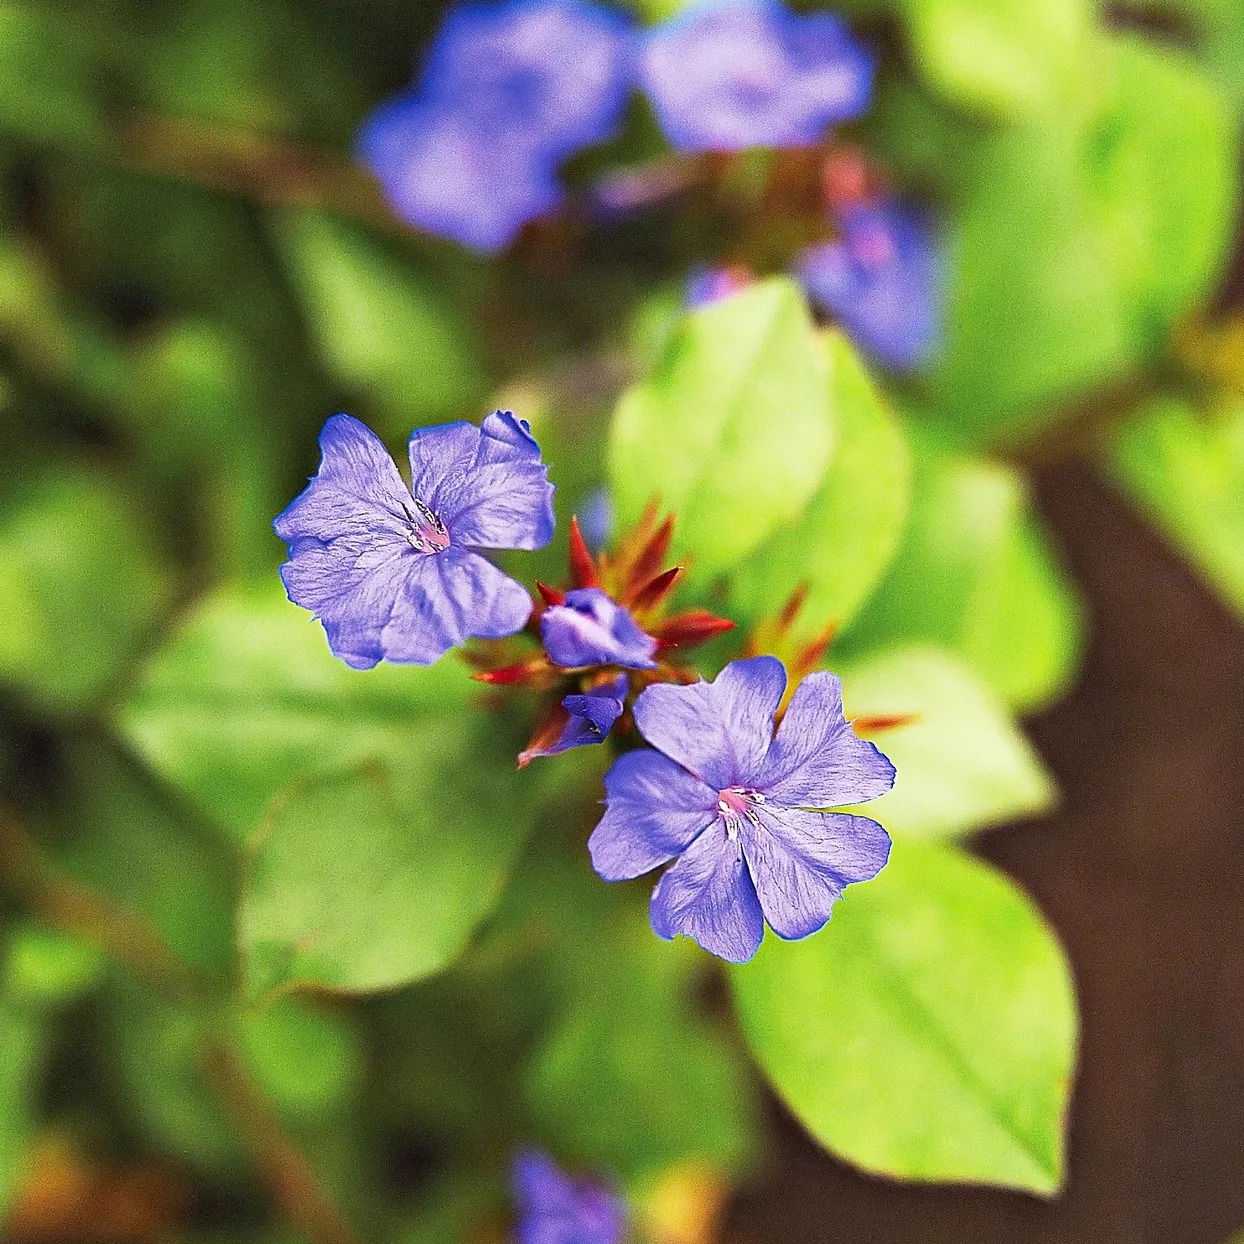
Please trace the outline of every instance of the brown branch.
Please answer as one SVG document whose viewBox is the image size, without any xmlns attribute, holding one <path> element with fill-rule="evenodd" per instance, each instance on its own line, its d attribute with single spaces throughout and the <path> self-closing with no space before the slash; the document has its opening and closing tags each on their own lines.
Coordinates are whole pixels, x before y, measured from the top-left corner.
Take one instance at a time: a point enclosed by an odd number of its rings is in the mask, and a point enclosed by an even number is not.
<svg viewBox="0 0 1244 1244">
<path fill-rule="evenodd" d="M 203 1065 L 208 1080 L 229 1117 L 233 1120 L 260 1174 L 283 1213 L 314 1244 L 360 1244 L 360 1237 L 326 1196 L 308 1159 L 287 1137 L 275 1112 L 233 1046 L 224 1040 L 210 1043 L 203 1052 Z"/>
</svg>

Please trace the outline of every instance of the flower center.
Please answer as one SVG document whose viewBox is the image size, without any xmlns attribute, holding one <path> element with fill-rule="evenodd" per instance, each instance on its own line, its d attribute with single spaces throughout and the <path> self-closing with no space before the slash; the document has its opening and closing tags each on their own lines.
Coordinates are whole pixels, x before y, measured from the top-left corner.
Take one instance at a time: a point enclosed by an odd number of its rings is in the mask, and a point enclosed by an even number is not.
<svg viewBox="0 0 1244 1244">
<path fill-rule="evenodd" d="M 719 792 L 718 810 L 725 822 L 728 834 L 732 839 L 736 836 L 740 821 L 745 817 L 754 825 L 759 823 L 756 807 L 765 803 L 767 799 L 763 793 L 750 788 L 740 787 L 731 787 Z"/>
<path fill-rule="evenodd" d="M 407 506 L 407 516 L 412 527 L 407 537 L 408 541 L 417 552 L 427 555 L 443 552 L 450 544 L 449 534 L 445 525 L 440 517 L 416 497 L 413 501 L 418 514 L 411 513 Z"/>
</svg>

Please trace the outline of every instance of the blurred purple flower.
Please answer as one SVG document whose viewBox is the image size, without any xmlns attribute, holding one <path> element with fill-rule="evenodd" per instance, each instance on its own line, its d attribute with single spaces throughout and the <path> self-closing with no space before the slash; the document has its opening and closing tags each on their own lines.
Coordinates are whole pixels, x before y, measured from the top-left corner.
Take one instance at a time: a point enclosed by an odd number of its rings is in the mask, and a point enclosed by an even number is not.
<svg viewBox="0 0 1244 1244">
<path fill-rule="evenodd" d="M 581 532 L 588 547 L 593 553 L 597 552 L 607 544 L 611 538 L 615 522 L 614 504 L 608 488 L 600 487 L 595 489 L 584 498 L 578 509 L 578 519 Z"/>
<path fill-rule="evenodd" d="M 471 121 L 481 135 L 521 141 L 528 151 L 560 159 L 609 135 L 623 111 L 631 79 L 631 38 L 628 22 L 619 14 L 582 0 L 511 0 L 498 4 L 463 4 L 450 11 L 430 50 L 420 85 L 421 94 Z"/>
<path fill-rule="evenodd" d="M 626 1210 L 621 1198 L 603 1184 L 595 1181 L 570 1179 L 543 1151 L 525 1150 L 516 1157 L 513 1168 L 513 1188 L 518 1211 L 517 1244 L 621 1244 L 626 1224 Z"/>
<path fill-rule="evenodd" d="M 488 253 L 509 245 L 524 224 L 558 207 L 564 196 L 555 176 L 558 163 L 572 152 L 607 136 L 623 111 L 630 78 L 630 35 L 623 17 L 580 0 L 510 0 L 500 4 L 467 4 L 451 11 L 432 45 L 419 85 L 378 108 L 364 125 L 358 141 L 360 156 L 380 181 L 394 209 L 412 225 Z"/>
<path fill-rule="evenodd" d="M 616 678 L 590 689 L 584 694 L 566 696 L 560 704 L 565 716 L 558 735 L 545 745 L 530 746 L 519 755 L 519 766 L 523 767 L 536 757 L 555 755 L 578 746 L 602 743 L 622 713 L 628 688 L 628 680 L 626 674 L 619 674 Z"/>
<path fill-rule="evenodd" d="M 680 150 L 735 150 L 758 146 L 787 147 L 818 142 L 829 125 L 860 115 L 869 104 L 874 66 L 872 56 L 855 42 L 840 19 L 825 13 L 801 16 L 789 12 L 778 0 L 703 0 L 646 35 L 640 55 L 639 78 L 671 143 Z"/>
<path fill-rule="evenodd" d="M 553 530 L 552 486 L 526 422 L 499 410 L 477 425 L 460 422 L 415 430 L 410 439 L 411 485 L 408 489 L 383 443 L 363 423 L 343 413 L 328 419 L 320 435 L 321 465 L 305 490 L 273 521 L 276 532 L 289 546 L 289 558 L 280 572 L 291 601 L 314 612 L 323 623 L 332 653 L 354 668 L 369 669 L 381 660 L 428 665 L 469 636 L 500 639 L 523 628 L 533 605 L 526 590 L 474 550 L 481 549 L 537 549 L 549 543 Z"/>
<path fill-rule="evenodd" d="M 712 303 L 747 288 L 755 279 L 750 271 L 740 265 L 730 265 L 720 267 L 700 268 L 693 271 L 687 279 L 685 297 L 688 308 L 695 309 Z"/>
<path fill-rule="evenodd" d="M 588 842 L 594 868 L 605 881 L 629 880 L 677 858 L 656 884 L 651 901 L 651 925 L 662 938 L 685 934 L 716 955 L 736 963 L 750 959 L 762 941 L 765 920 L 784 939 L 802 938 L 823 927 L 844 887 L 876 876 L 888 859 L 890 840 L 883 827 L 865 817 L 826 810 L 877 798 L 893 786 L 894 767 L 876 747 L 858 737 L 843 717 L 840 680 L 830 672 L 812 673 L 801 682 L 775 735 L 773 720 L 786 688 L 786 672 L 777 658 L 762 656 L 730 663 L 712 683 L 653 685 L 641 693 L 633 709 L 638 730 L 652 747 L 623 754 L 606 775 L 606 812 Z"/>
<path fill-rule="evenodd" d="M 636 669 L 656 668 L 657 641 L 640 629 L 628 610 L 615 602 L 600 588 L 588 587 L 567 591 L 564 603 L 547 608 L 540 623 L 545 652 L 554 664 L 570 670 L 597 665 L 619 665 Z"/>
<path fill-rule="evenodd" d="M 411 225 L 484 252 L 495 252 L 507 246 L 526 223 L 557 208 L 565 196 L 555 177 L 555 162 L 529 148 L 525 135 L 511 127 L 488 126 L 410 93 L 384 104 L 369 118 L 359 137 L 359 154 L 380 182 L 395 212 Z"/>
<path fill-rule="evenodd" d="M 842 215 L 842 238 L 807 249 L 798 260 L 797 273 L 813 303 L 842 323 L 854 342 L 881 362 L 897 370 L 912 369 L 929 360 L 937 347 L 942 293 L 940 261 L 930 229 L 920 217 L 896 204 L 889 203 L 878 206 L 856 206 Z"/>
</svg>

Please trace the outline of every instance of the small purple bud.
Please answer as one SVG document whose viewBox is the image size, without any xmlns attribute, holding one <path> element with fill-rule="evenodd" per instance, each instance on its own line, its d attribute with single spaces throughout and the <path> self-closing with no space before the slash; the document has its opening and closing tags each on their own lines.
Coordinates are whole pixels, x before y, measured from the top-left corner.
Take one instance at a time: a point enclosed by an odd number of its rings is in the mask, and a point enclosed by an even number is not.
<svg viewBox="0 0 1244 1244">
<path fill-rule="evenodd" d="M 545 650 L 554 665 L 572 669 L 601 665 L 618 665 L 638 669 L 655 669 L 658 663 L 652 659 L 658 649 L 657 641 L 642 631 L 626 609 L 615 602 L 602 590 L 590 587 L 568 591 L 564 604 L 551 607 L 542 616 L 541 631 Z"/>
</svg>

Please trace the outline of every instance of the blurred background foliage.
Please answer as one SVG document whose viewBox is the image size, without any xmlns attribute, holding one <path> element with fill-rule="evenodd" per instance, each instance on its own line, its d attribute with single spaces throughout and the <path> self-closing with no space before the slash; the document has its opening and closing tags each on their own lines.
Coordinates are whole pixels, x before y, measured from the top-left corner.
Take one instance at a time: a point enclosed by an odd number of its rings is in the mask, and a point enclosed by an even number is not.
<svg viewBox="0 0 1244 1244">
<path fill-rule="evenodd" d="M 491 260 L 405 228 L 349 154 L 364 116 L 406 82 L 444 7 L 383 0 L 195 0 L 52 4 L 0 5 L 0 854 L 9 883 L 0 916 L 0 1206 L 19 1235 L 118 1239 L 350 1239 L 417 1241 L 502 1238 L 506 1155 L 525 1137 L 622 1179 L 655 1240 L 704 1244 L 727 1189 L 763 1166 L 754 1060 L 817 1140 L 861 1166 L 909 1178 L 979 1180 L 1050 1193 L 1062 1181 L 1061 1130 L 1076 1041 L 1074 992 L 1056 939 L 1014 884 L 941 840 L 1043 812 L 1058 794 L 1016 718 L 1049 705 L 1070 686 L 1090 621 L 1028 494 L 1026 468 L 1070 454 L 1091 458 L 1235 610 L 1244 612 L 1244 331 L 1235 266 L 1244 12 L 1235 0 L 856 0 L 837 6 L 881 56 L 875 106 L 848 130 L 896 190 L 933 210 L 945 272 L 942 351 L 903 378 L 866 364 L 840 331 L 817 332 L 794 284 L 774 279 L 686 319 L 683 282 L 696 265 L 735 263 L 769 276 L 825 229 L 811 163 L 799 153 L 746 153 L 649 211 L 605 220 L 579 208 L 595 177 L 664 156 L 661 136 L 640 100 L 620 137 L 571 161 L 572 208 Z M 692 558 L 688 595 L 762 629 L 801 584 L 807 601 L 783 642 L 793 651 L 832 621 L 849 714 L 908 721 L 884 740 L 900 781 L 874 810 L 899 842 L 891 869 L 852 901 L 827 934 L 722 977 L 693 946 L 651 937 L 644 886 L 602 887 L 582 851 L 605 761 L 590 748 L 516 780 L 511 761 L 528 723 L 466 711 L 475 693 L 456 664 L 351 674 L 280 594 L 272 519 L 315 467 L 314 437 L 327 414 L 348 408 L 398 448 L 414 425 L 479 416 L 496 403 L 530 418 L 559 487 L 560 541 L 527 564 L 557 581 L 569 514 L 603 484 L 628 522 L 655 492 L 679 512 L 678 552 Z M 661 20 L 677 0 L 636 0 L 637 17 Z"/>
</svg>

